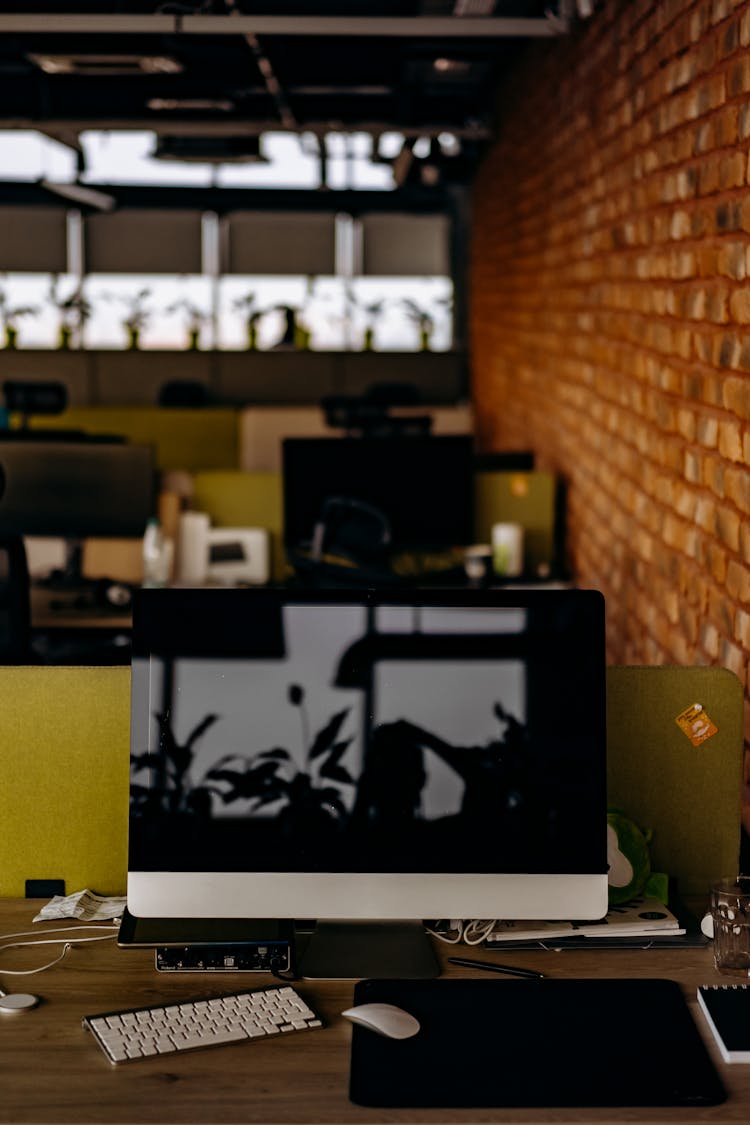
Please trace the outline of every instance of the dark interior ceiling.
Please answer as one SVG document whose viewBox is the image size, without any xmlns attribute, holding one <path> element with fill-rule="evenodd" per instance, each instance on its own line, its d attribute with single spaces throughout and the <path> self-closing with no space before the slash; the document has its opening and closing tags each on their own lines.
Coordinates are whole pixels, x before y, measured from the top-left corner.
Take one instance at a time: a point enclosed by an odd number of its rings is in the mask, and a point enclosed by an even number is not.
<svg viewBox="0 0 750 1125">
<path fill-rule="evenodd" d="M 318 148 L 325 187 L 326 135 L 333 132 L 366 132 L 373 137 L 373 156 L 378 160 L 377 137 L 396 131 L 406 137 L 395 180 L 417 199 L 454 182 L 469 180 L 483 142 L 490 135 L 494 85 L 532 39 L 562 34 L 567 28 L 564 0 L 553 13 L 545 0 L 331 0 L 322 3 L 303 0 L 184 0 L 178 3 L 81 1 L 68 3 L 21 0 L 0 6 L 0 128 L 36 128 L 78 150 L 80 175 L 86 172 L 79 136 L 85 130 L 151 129 L 187 159 L 251 158 L 256 138 L 269 131 L 304 133 Z M 419 136 L 433 139 L 433 156 L 442 161 L 439 182 L 424 182 L 410 148 Z M 32 202 L 50 199 L 32 185 L 0 184 L 0 201 L 14 201 L 13 193 Z M 435 138 L 448 133 L 459 140 L 449 158 Z"/>
</svg>

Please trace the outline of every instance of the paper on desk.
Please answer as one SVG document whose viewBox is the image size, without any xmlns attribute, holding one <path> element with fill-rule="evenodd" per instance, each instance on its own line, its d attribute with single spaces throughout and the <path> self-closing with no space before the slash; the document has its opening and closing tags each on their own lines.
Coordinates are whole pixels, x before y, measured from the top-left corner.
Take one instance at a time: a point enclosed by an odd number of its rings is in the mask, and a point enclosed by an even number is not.
<svg viewBox="0 0 750 1125">
<path fill-rule="evenodd" d="M 75 918 L 85 922 L 108 920 L 121 916 L 126 906 L 126 897 L 102 896 L 87 889 L 65 896 L 54 896 L 35 917 L 34 921 L 68 918 Z"/>
<path fill-rule="evenodd" d="M 506 921 L 498 922 L 487 939 L 488 943 L 524 940 L 542 940 L 557 937 L 593 937 L 602 938 L 628 936 L 635 937 L 662 935 L 668 932 L 674 936 L 685 933 L 675 915 L 660 901 L 651 897 L 644 897 L 611 907 L 604 919 L 592 922 L 548 922 Z"/>
</svg>

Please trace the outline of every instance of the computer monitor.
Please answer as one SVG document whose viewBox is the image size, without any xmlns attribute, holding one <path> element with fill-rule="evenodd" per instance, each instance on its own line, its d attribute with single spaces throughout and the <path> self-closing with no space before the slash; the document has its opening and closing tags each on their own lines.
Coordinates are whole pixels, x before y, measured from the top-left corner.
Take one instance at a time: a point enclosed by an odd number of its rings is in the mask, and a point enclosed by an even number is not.
<svg viewBox="0 0 750 1125">
<path fill-rule="evenodd" d="M 429 919 L 603 917 L 607 906 L 604 609 L 599 593 L 573 590 L 387 591 L 260 589 L 138 591 L 134 607 L 132 682 L 132 772 L 127 910 L 137 918 L 244 918 L 391 921 Z M 384 974 L 366 958 L 356 972 L 327 970 L 319 975 L 412 975 L 399 964 L 402 948 Z M 355 927 L 348 949 L 360 949 Z"/>
<path fill-rule="evenodd" d="M 55 584 L 72 587 L 84 584 L 81 568 L 83 540 L 90 537 L 141 537 L 154 510 L 156 498 L 156 469 L 154 447 L 111 439 L 105 440 L 69 436 L 59 440 L 24 430 L 21 435 L 10 433 L 0 436 L 0 533 L 32 537 L 37 536 L 65 539 L 66 557 L 64 569 L 53 576 Z"/>
<path fill-rule="evenodd" d="M 117 441 L 33 439 L 17 440 L 9 436 L 0 439 L 0 531 L 24 535 L 77 538 L 84 537 L 125 537 L 142 535 L 149 517 L 153 514 L 155 495 L 155 463 L 153 447 Z"/>
<path fill-rule="evenodd" d="M 459 435 L 421 436 L 290 438 L 283 440 L 284 542 L 289 551 L 311 540 L 325 502 L 332 498 L 354 499 L 378 510 L 389 520 L 393 552 L 440 550 L 473 542 L 473 444 L 471 436 Z"/>
</svg>

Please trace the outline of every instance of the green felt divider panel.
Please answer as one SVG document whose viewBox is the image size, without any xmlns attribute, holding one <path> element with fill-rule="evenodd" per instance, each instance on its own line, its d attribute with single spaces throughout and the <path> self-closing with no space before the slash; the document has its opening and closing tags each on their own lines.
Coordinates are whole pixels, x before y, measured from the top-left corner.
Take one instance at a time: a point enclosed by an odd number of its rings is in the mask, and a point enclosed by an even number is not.
<svg viewBox="0 0 750 1125">
<path fill-rule="evenodd" d="M 130 707 L 130 669 L 121 667 L 0 667 L 0 753 L 4 813 L 0 818 L 0 896 L 24 897 L 26 879 L 65 879 L 66 894 L 87 888 L 106 894 L 124 894 L 126 885 Z"/>
<path fill-rule="evenodd" d="M 524 554 L 525 572 L 534 575 L 549 574 L 556 563 L 555 476 L 549 472 L 478 471 L 474 476 L 475 534 L 477 543 L 490 543 L 492 525 L 501 522 L 519 523 L 524 529 Z"/>
<path fill-rule="evenodd" d="M 68 894 L 86 887 L 107 894 L 124 893 L 127 867 L 127 814 L 129 771 L 129 668 L 77 667 L 0 667 L 0 755 L 4 805 L 0 825 L 0 897 L 24 896 L 25 879 L 64 879 Z M 640 826 L 653 829 L 652 858 L 654 868 L 676 877 L 683 894 L 702 894 L 717 876 L 738 871 L 743 730 L 743 692 L 739 679 L 722 668 L 617 667 L 608 669 L 608 787 L 610 803 L 622 808 Z M 717 730 L 696 747 L 678 725 L 676 718 L 698 702 Z"/>
<path fill-rule="evenodd" d="M 35 418 L 32 423 L 38 428 L 80 429 L 90 433 L 119 435 L 136 444 L 149 444 L 155 446 L 158 469 L 235 469 L 239 462 L 239 411 L 229 408 L 221 408 L 103 407 L 87 407 L 72 407 L 58 416 Z"/>
<path fill-rule="evenodd" d="M 195 510 L 206 512 L 210 516 L 213 525 L 219 527 L 256 527 L 268 530 L 271 537 L 271 570 L 274 581 L 282 581 L 287 571 L 282 535 L 283 525 L 283 486 L 281 472 L 200 471 L 193 474 L 194 490 L 192 505 Z"/>
<path fill-rule="evenodd" d="M 607 671 L 608 787 L 609 803 L 622 809 L 640 827 L 654 831 L 651 846 L 652 868 L 676 877 L 680 891 L 685 894 L 703 894 L 717 877 L 737 874 L 739 863 L 741 794 L 743 747 L 743 688 L 735 674 L 719 667 L 659 667 L 611 667 Z M 697 703 L 717 730 L 696 745 L 675 720 Z M 702 718 L 696 736 L 700 738 Z"/>
</svg>

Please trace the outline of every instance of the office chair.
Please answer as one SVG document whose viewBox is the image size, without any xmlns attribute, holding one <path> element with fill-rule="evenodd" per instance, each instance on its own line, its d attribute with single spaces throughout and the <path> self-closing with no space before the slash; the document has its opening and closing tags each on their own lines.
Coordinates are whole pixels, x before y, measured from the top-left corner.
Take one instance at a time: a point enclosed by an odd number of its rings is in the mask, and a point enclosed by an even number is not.
<svg viewBox="0 0 750 1125">
<path fill-rule="evenodd" d="M 22 537 L 17 535 L 0 535 L 0 665 L 37 663 L 31 645 L 30 582 L 24 543 Z"/>
<path fill-rule="evenodd" d="M 290 558 L 298 577 L 308 586 L 360 586 L 366 583 L 396 584 L 401 581 L 390 568 L 389 553 L 391 542 L 391 529 L 387 517 L 376 508 L 362 501 L 347 497 L 329 497 L 324 503 L 314 529 L 308 552 L 293 551 Z"/>
<path fill-rule="evenodd" d="M 170 380 L 160 387 L 158 397 L 158 406 L 166 407 L 200 408 L 211 404 L 211 396 L 208 388 L 199 382 L 191 380 Z"/>
</svg>

